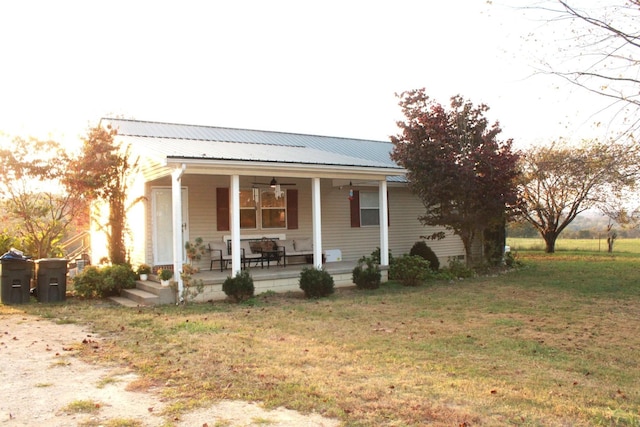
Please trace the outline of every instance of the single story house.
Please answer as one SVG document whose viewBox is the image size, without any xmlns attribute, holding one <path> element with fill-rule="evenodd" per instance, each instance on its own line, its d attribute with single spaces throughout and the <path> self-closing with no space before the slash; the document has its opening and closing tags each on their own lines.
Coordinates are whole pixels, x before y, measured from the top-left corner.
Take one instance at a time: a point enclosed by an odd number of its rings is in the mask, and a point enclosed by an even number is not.
<svg viewBox="0 0 640 427">
<path fill-rule="evenodd" d="M 229 249 L 225 266 L 216 264 L 215 269 L 228 267 L 227 275 L 235 275 L 243 266 L 243 254 L 239 249 L 244 240 L 258 240 L 264 237 L 305 244 L 312 265 L 320 269 L 324 262 L 347 261 L 354 265 L 359 258 L 370 255 L 377 247 L 381 248 L 381 265 L 389 265 L 388 251 L 397 256 L 408 252 L 419 237 L 443 230 L 424 226 L 416 219 L 425 211 L 420 201 L 408 188 L 405 170 L 390 159 L 392 142 L 276 132 L 107 118 L 102 118 L 101 125 L 117 129 L 116 141 L 131 150 L 132 158 L 137 159 L 139 171 L 130 190 L 132 200 L 142 196 L 143 202 L 132 206 L 128 214 L 130 237 L 128 244 L 132 264 L 145 263 L 155 266 L 173 266 L 174 271 L 181 271 L 185 258 L 185 243 L 200 237 L 205 242 L 223 243 Z M 450 257 L 465 258 L 461 240 L 447 230 L 445 240 L 428 242 L 445 266 Z M 94 261 L 106 255 L 106 243 L 94 237 L 92 251 Z M 202 259 L 197 266 L 204 271 L 211 269 L 210 258 Z M 176 280 L 180 291 L 182 286 L 181 280 Z"/>
</svg>

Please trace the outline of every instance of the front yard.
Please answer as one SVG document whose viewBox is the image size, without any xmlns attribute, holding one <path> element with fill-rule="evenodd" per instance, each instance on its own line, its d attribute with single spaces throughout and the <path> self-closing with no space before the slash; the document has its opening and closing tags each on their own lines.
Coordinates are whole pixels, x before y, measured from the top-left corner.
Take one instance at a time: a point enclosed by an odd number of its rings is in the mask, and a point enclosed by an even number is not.
<svg viewBox="0 0 640 427">
<path fill-rule="evenodd" d="M 166 413 L 173 416 L 220 399 L 261 401 L 268 407 L 283 406 L 335 418 L 350 426 L 492 425 L 640 425 L 640 367 L 636 356 L 640 350 L 640 255 L 558 254 L 552 256 L 530 253 L 522 257 L 526 267 L 505 274 L 451 282 L 433 282 L 417 288 L 403 288 L 390 282 L 374 292 L 340 288 L 330 299 L 306 300 L 298 294 L 263 294 L 240 306 L 222 302 L 134 309 L 112 306 L 102 301 L 80 301 L 72 298 L 63 304 L 28 304 L 19 309 L 64 322 L 89 324 L 108 344 L 84 352 L 86 358 L 132 366 L 142 375 L 148 387 L 161 385 L 170 404 Z"/>
</svg>

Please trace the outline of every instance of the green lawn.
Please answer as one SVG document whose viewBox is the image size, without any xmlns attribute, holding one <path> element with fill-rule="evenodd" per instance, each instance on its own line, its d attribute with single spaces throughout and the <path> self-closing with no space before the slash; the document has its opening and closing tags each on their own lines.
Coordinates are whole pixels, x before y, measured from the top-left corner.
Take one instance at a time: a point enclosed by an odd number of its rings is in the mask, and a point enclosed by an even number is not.
<svg viewBox="0 0 640 427">
<path fill-rule="evenodd" d="M 83 356 L 101 362 L 125 364 L 143 375 L 139 388 L 159 385 L 170 404 L 166 414 L 168 426 L 181 412 L 222 399 L 261 401 L 268 407 L 284 406 L 301 411 L 312 411 L 340 419 L 345 426 L 482 426 L 640 425 L 640 254 L 568 253 L 547 254 L 522 251 L 517 256 L 525 265 L 516 271 L 460 281 L 430 283 L 416 288 L 404 288 L 391 283 L 375 291 L 341 290 L 328 299 L 304 300 L 298 295 L 263 295 L 244 305 L 222 303 L 132 309 L 110 306 L 103 302 L 69 299 L 66 304 L 28 304 L 23 310 L 63 322 L 87 323 L 106 340 L 99 349 L 88 348 Z"/>
<path fill-rule="evenodd" d="M 561 238 L 556 241 L 556 251 L 582 251 L 607 252 L 607 244 L 606 237 L 599 239 L 563 239 Z M 507 238 L 506 244 L 513 250 L 545 250 L 544 240 L 541 238 Z M 624 239 L 620 238 L 615 241 L 614 246 L 614 253 L 623 252 L 640 253 L 640 239 Z"/>
</svg>

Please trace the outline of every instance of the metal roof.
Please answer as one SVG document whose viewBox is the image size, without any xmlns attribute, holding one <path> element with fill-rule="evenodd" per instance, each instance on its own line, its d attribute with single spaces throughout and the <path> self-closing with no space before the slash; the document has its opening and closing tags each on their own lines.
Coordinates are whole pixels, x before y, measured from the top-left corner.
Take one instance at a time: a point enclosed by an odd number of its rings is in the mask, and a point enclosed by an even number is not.
<svg viewBox="0 0 640 427">
<path fill-rule="evenodd" d="M 104 125 L 109 124 L 118 131 L 118 136 L 157 154 L 172 157 L 207 159 L 259 161 L 308 164 L 387 168 L 396 169 L 402 174 L 403 169 L 389 158 L 393 147 L 391 142 L 266 131 L 165 123 L 121 119 L 104 118 L 100 121 Z"/>
<path fill-rule="evenodd" d="M 193 159 L 202 159 L 272 162 L 298 164 L 365 167 L 388 168 L 390 164 L 348 156 L 323 150 L 300 146 L 284 146 L 249 143 L 226 142 L 220 141 L 203 141 L 180 140 L 165 138 L 152 138 L 136 136 L 119 136 L 123 141 L 135 144 L 140 151 L 170 158 Z"/>
</svg>

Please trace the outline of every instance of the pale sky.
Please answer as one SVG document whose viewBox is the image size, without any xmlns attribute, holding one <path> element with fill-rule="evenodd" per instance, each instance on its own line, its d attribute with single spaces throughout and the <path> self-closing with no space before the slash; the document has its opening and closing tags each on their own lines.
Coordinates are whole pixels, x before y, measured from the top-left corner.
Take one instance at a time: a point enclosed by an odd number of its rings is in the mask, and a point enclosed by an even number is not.
<svg viewBox="0 0 640 427">
<path fill-rule="evenodd" d="M 519 8 L 526 0 L 505 0 L 488 5 L 484 0 L 429 1 L 425 0 L 221 1 L 40 1 L 22 0 L 0 2 L 0 132 L 10 135 L 47 137 L 72 144 L 103 116 L 115 115 L 142 120 L 255 129 L 384 140 L 398 132 L 395 122 L 402 118 L 395 93 L 422 87 L 436 100 L 447 105 L 450 97 L 457 94 L 490 107 L 489 119 L 501 121 L 503 139 L 513 138 L 519 145 L 588 133 L 600 100 L 551 76 L 532 76 L 535 56 L 554 49 L 552 40 L 525 43 L 529 32 L 542 34 L 541 25 Z"/>
</svg>

